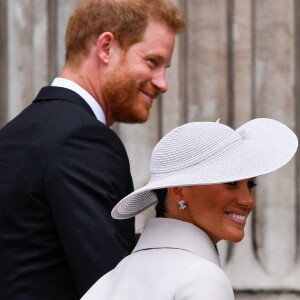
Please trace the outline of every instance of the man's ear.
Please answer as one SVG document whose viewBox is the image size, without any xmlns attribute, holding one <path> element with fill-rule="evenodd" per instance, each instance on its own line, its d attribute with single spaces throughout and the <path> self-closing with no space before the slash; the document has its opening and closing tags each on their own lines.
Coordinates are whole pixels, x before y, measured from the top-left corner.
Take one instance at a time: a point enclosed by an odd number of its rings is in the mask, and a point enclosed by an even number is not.
<svg viewBox="0 0 300 300">
<path fill-rule="evenodd" d="M 116 47 L 116 41 L 114 35 L 110 32 L 103 32 L 99 37 L 96 44 L 96 49 L 98 58 L 104 63 L 106 64 L 109 63 L 112 53 L 113 46 L 114 47 Z"/>
</svg>

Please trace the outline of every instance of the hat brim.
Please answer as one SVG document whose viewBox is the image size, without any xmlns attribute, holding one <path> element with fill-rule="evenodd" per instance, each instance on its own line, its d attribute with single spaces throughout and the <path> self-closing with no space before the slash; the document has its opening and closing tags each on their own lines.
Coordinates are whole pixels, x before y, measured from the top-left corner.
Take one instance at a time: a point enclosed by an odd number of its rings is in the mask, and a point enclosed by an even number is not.
<svg viewBox="0 0 300 300">
<path fill-rule="evenodd" d="M 157 199 L 152 190 L 169 187 L 181 186 L 204 185 L 209 185 L 242 180 L 255 177 L 269 173 L 278 169 L 290 161 L 297 149 L 298 144 L 298 140 L 293 131 L 283 124 L 277 121 L 270 119 L 261 118 L 252 120 L 239 127 L 235 132 L 239 133 L 241 138 L 238 142 L 231 145 L 226 150 L 211 158 L 179 171 L 160 174 L 152 174 L 151 179 L 148 184 L 136 190 L 124 198 L 116 205 L 112 211 L 112 217 L 116 219 L 124 219 L 132 217 L 138 214 L 149 207 L 157 203 Z"/>
</svg>

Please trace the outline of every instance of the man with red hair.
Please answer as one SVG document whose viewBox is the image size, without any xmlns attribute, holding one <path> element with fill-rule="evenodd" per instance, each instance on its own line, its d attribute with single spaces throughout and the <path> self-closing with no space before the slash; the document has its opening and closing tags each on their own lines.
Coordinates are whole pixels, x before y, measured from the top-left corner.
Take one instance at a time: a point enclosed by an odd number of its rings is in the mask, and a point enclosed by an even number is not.
<svg viewBox="0 0 300 300">
<path fill-rule="evenodd" d="M 69 20 L 66 36 L 66 62 L 61 74 L 50 86 L 42 88 L 33 103 L 0 131 L 0 299 L 79 299 L 98 278 L 115 267 L 120 260 L 131 252 L 134 242 L 134 220 L 118 221 L 111 219 L 110 212 L 113 206 L 133 189 L 128 159 L 123 144 L 115 133 L 109 128 L 114 122 L 139 123 L 146 121 L 154 98 L 168 90 L 164 70 L 170 65 L 176 34 L 184 29 L 184 21 L 177 7 L 164 0 L 87 0 L 81 3 Z"/>
</svg>

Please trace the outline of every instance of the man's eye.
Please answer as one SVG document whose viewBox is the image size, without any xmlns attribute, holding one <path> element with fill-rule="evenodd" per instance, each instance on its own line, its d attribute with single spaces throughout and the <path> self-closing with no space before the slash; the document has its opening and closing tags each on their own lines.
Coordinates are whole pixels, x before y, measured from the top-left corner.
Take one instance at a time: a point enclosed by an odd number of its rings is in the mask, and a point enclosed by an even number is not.
<svg viewBox="0 0 300 300">
<path fill-rule="evenodd" d="M 148 61 L 152 66 L 156 66 L 158 63 L 156 59 L 150 58 L 149 57 Z"/>
<path fill-rule="evenodd" d="M 257 183 L 254 181 L 249 181 L 248 184 L 248 188 L 253 189 L 256 185 L 257 187 Z"/>
</svg>

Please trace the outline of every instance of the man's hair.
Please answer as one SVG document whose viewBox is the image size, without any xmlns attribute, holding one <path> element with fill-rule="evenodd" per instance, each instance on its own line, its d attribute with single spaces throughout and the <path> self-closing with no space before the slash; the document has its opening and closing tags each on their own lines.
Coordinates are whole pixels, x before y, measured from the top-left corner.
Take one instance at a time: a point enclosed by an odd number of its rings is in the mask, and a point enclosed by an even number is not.
<svg viewBox="0 0 300 300">
<path fill-rule="evenodd" d="M 160 22 L 166 25 L 176 34 L 184 31 L 185 23 L 183 17 L 177 7 L 170 2 L 163 0 L 84 0 L 77 8 L 69 20 L 65 38 L 66 46 L 66 61 L 74 61 L 78 60 L 78 56 L 87 56 L 91 44 L 96 43 L 97 38 L 104 32 L 111 32 L 114 36 L 120 47 L 125 50 L 142 39 L 143 34 L 148 24 L 149 19 Z"/>
</svg>

